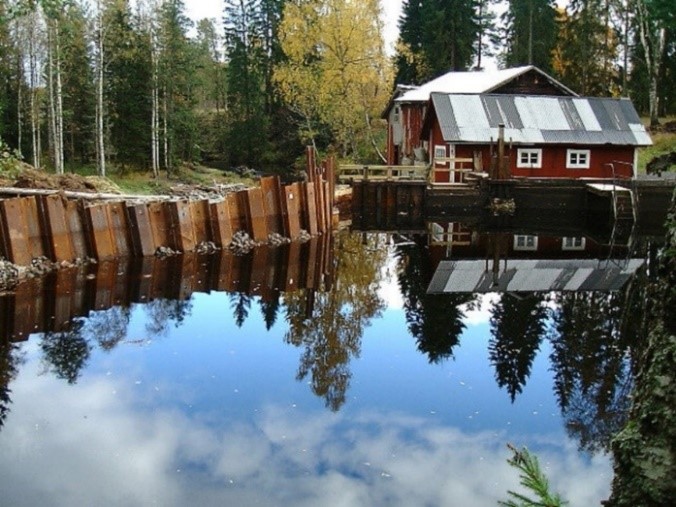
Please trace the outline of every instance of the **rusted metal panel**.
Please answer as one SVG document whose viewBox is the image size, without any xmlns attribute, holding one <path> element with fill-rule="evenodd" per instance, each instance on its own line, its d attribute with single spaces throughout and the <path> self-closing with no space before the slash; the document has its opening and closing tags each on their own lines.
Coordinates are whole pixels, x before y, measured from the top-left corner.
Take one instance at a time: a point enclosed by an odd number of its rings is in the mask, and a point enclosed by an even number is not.
<svg viewBox="0 0 676 507">
<path fill-rule="evenodd" d="M 194 251 L 196 246 L 194 229 L 190 203 L 186 201 L 177 201 L 167 203 L 168 214 L 170 219 L 172 234 L 172 248 L 184 252 L 189 252 Z"/>
<path fill-rule="evenodd" d="M 75 257 L 70 232 L 66 218 L 64 199 L 58 195 L 40 196 L 40 206 L 42 210 L 48 245 L 48 250 L 50 259 L 58 262 L 65 261 L 72 261 Z"/>
<path fill-rule="evenodd" d="M 99 204 L 84 208 L 85 219 L 90 236 L 90 243 L 92 246 L 92 252 L 95 258 L 99 260 L 111 259 L 117 255 L 117 249 L 111 231 L 108 205 L 104 204 Z"/>
<path fill-rule="evenodd" d="M 320 233 L 324 233 L 326 230 L 325 202 L 324 187 L 322 179 L 314 182 L 315 187 L 316 203 L 317 207 L 318 227 Z"/>
<path fill-rule="evenodd" d="M 31 252 L 27 235 L 27 223 L 20 197 L 14 199 L 7 199 L 0 201 L 0 212 L 3 224 L 2 227 L 5 232 L 4 237 L 4 252 L 8 260 L 16 264 L 25 266 L 30 264 L 31 260 Z"/>
<path fill-rule="evenodd" d="M 35 197 L 31 196 L 21 200 L 27 225 L 27 235 L 30 251 L 31 258 L 36 258 L 46 256 L 45 243 L 45 238 L 41 226 L 40 213 L 38 203 Z"/>
<path fill-rule="evenodd" d="M 111 229 L 111 235 L 115 244 L 117 255 L 122 256 L 130 256 L 133 252 L 133 248 L 131 240 L 130 229 L 127 218 L 126 207 L 123 202 L 108 203 L 109 218 Z"/>
<path fill-rule="evenodd" d="M 144 204 L 128 205 L 126 209 L 133 253 L 137 256 L 153 256 L 156 250 L 155 237 L 151 224 L 150 213 L 147 205 Z"/>
<path fill-rule="evenodd" d="M 209 213 L 209 200 L 198 200 L 190 202 L 192 216 L 195 240 L 195 244 L 198 245 L 212 240 Z"/>
<path fill-rule="evenodd" d="M 229 208 L 225 201 L 219 201 L 210 203 L 210 211 L 211 233 L 212 239 L 217 247 L 224 248 L 231 242 L 233 233 Z"/>
<path fill-rule="evenodd" d="M 231 193 L 226 196 L 226 202 L 228 207 L 230 219 L 230 227 L 233 233 L 233 234 L 241 230 L 246 230 L 245 222 L 244 224 L 241 219 L 240 208 L 240 198 L 239 193 Z"/>
<path fill-rule="evenodd" d="M 267 223 L 264 206 L 263 194 L 260 188 L 252 188 L 247 191 L 248 214 L 252 238 L 256 241 L 262 242 L 267 240 L 268 234 Z"/>
<path fill-rule="evenodd" d="M 282 216 L 282 205 L 281 201 L 282 191 L 280 179 L 278 176 L 261 178 L 261 189 L 263 193 L 263 201 L 267 223 L 267 228 L 270 233 L 284 234 L 284 230 Z"/>
<path fill-rule="evenodd" d="M 307 208 L 307 230 L 310 235 L 313 236 L 317 235 L 319 231 L 317 221 L 317 214 L 316 201 L 315 188 L 314 184 L 303 184 L 303 188 L 305 192 L 305 201 Z"/>
<path fill-rule="evenodd" d="M 332 227 L 333 216 L 333 212 L 332 201 L 330 194 L 331 186 L 328 181 L 323 181 L 324 203 L 325 209 L 324 213 L 325 225 L 324 233 L 330 231 Z"/>
<path fill-rule="evenodd" d="M 160 247 L 167 247 L 171 245 L 172 241 L 170 231 L 170 222 L 167 215 L 166 203 L 160 202 L 153 202 L 148 204 L 148 215 L 150 222 L 154 241 L 153 242 L 156 249 Z"/>
<path fill-rule="evenodd" d="M 284 188 L 285 196 L 286 219 L 288 232 L 288 236 L 293 240 L 297 239 L 300 234 L 300 219 L 299 214 L 300 210 L 299 207 L 300 201 L 299 197 L 300 191 L 300 185 L 296 183 L 297 184 L 288 185 Z"/>
<path fill-rule="evenodd" d="M 71 235 L 71 242 L 73 249 L 73 253 L 76 258 L 86 258 L 88 255 L 88 246 L 85 226 L 82 219 L 81 206 L 77 201 L 66 201 L 65 206 L 66 219 Z"/>
</svg>

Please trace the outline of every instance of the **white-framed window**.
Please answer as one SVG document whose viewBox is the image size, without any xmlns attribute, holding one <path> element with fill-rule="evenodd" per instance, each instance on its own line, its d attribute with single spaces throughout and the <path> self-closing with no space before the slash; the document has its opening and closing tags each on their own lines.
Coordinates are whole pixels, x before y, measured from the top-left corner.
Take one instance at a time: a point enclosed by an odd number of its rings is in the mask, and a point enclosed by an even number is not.
<svg viewBox="0 0 676 507">
<path fill-rule="evenodd" d="M 571 169 L 588 169 L 590 166 L 590 150 L 567 149 L 566 168 Z"/>
<path fill-rule="evenodd" d="M 582 237 L 562 237 L 562 250 L 567 251 L 581 251 L 585 249 L 586 243 L 586 238 Z"/>
<path fill-rule="evenodd" d="M 434 148 L 434 157 L 435 161 L 439 159 L 443 159 L 448 158 L 446 145 L 435 145 Z M 448 163 L 444 161 L 440 161 L 442 162 L 435 162 L 439 165 L 445 165 Z"/>
<path fill-rule="evenodd" d="M 400 114 L 400 108 L 399 106 L 395 106 L 394 108 L 394 112 L 393 121 L 395 122 L 399 122 Z"/>
<path fill-rule="evenodd" d="M 523 251 L 533 251 L 537 250 L 538 244 L 538 237 L 531 235 L 514 235 L 514 250 Z"/>
<path fill-rule="evenodd" d="M 535 148 L 521 148 L 517 150 L 517 168 L 541 168 L 542 164 L 542 150 Z"/>
</svg>

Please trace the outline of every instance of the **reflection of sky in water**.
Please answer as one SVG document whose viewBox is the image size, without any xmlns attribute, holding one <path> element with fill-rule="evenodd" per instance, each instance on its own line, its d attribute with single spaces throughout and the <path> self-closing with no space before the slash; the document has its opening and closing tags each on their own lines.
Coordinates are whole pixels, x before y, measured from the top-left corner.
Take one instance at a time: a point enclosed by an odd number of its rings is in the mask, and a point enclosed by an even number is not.
<svg viewBox="0 0 676 507">
<path fill-rule="evenodd" d="M 223 293 L 195 294 L 192 312 L 180 328 L 170 327 L 165 336 L 146 341 L 146 317 L 143 308 L 135 305 L 125 342 L 107 353 L 96 348 L 76 386 L 71 386 L 43 370 L 37 336 L 22 346 L 27 360 L 12 385 L 12 408 L 0 436 L 0 485 L 4 505 L 328 505 L 362 506 L 381 505 L 441 505 L 486 506 L 506 497 L 506 490 L 518 488 L 517 472 L 507 465 L 507 441 L 536 451 L 555 488 L 575 506 L 595 505 L 608 494 L 611 470 L 607 458 L 581 456 L 564 432 L 560 412 L 553 397 L 548 345 L 544 342 L 524 391 L 512 405 L 507 393 L 498 389 L 487 357 L 488 325 L 481 313 L 475 314 L 452 360 L 431 366 L 408 334 L 403 311 L 395 303 L 364 332 L 360 357 L 351 361 L 352 376 L 345 406 L 335 414 L 324 407 L 324 400 L 313 395 L 306 380 L 296 381 L 300 350 L 284 342 L 286 324 L 281 314 L 271 332 L 265 330 L 256 301 L 242 330 L 234 325 L 229 298 Z"/>
</svg>

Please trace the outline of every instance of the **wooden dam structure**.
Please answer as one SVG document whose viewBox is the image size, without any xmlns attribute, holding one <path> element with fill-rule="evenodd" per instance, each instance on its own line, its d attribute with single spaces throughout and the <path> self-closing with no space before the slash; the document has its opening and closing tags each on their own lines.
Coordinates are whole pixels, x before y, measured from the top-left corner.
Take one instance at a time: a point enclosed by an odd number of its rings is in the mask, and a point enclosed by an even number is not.
<svg viewBox="0 0 676 507">
<path fill-rule="evenodd" d="M 177 252 L 193 252 L 207 241 L 219 248 L 228 247 L 237 231 L 245 231 L 254 242 L 265 243 L 273 233 L 294 240 L 299 239 L 302 229 L 313 236 L 329 232 L 333 225 L 334 165 L 330 160 L 320 166 L 312 165 L 305 182 L 282 185 L 278 177 L 263 177 L 259 186 L 230 193 L 217 200 L 200 199 L 192 200 L 185 199 L 94 194 L 88 200 L 68 192 L 30 190 L 11 188 L 0 189 L 0 195 L 8 196 L 0 200 L 0 255 L 17 265 L 29 266 L 34 258 L 45 257 L 57 263 L 89 258 L 100 260 L 129 256 L 141 257 L 154 255 L 159 247 L 167 247 Z"/>
</svg>

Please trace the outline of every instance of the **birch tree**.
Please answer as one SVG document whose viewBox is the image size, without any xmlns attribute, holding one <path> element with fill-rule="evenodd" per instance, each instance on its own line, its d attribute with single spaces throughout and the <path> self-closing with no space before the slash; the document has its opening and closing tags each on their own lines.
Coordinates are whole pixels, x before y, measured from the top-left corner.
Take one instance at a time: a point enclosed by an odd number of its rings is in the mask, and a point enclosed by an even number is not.
<svg viewBox="0 0 676 507">
<path fill-rule="evenodd" d="M 280 40 L 286 59 L 275 71 L 275 80 L 284 99 L 303 119 L 302 133 L 308 139 L 314 142 L 317 122 L 323 122 L 330 125 L 335 141 L 345 156 L 355 154 L 357 137 L 369 135 L 371 118 L 383 109 L 388 99 L 392 80 L 390 63 L 385 53 L 380 2 L 376 0 L 359 2 L 348 0 L 324 0 L 320 1 L 291 2 L 286 5 L 280 31 Z"/>
<path fill-rule="evenodd" d="M 651 126 L 659 125 L 659 106 L 658 83 L 667 41 L 667 27 L 670 23 L 672 29 L 676 33 L 676 13 L 672 3 L 668 0 L 635 0 L 639 39 L 642 48 L 649 79 L 649 88 L 648 92 L 649 100 L 650 122 Z"/>
</svg>

